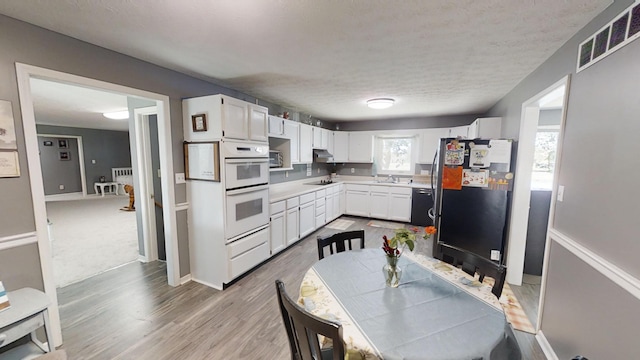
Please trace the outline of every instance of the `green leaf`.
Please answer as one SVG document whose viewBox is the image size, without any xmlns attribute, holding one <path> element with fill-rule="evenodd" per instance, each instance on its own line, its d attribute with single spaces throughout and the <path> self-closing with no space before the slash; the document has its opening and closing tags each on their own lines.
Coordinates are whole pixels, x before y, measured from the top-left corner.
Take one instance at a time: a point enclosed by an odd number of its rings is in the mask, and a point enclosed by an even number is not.
<svg viewBox="0 0 640 360">
<path fill-rule="evenodd" d="M 406 239 L 406 243 L 410 251 L 413 251 L 414 247 L 414 242 L 412 240 L 408 239 L 407 241 Z"/>
</svg>

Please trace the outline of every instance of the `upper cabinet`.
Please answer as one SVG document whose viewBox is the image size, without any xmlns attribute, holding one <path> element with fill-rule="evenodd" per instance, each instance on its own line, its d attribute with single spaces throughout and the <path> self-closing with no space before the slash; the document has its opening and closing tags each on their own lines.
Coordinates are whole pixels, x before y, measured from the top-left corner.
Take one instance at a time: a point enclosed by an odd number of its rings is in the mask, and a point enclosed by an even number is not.
<svg viewBox="0 0 640 360">
<path fill-rule="evenodd" d="M 313 160 L 313 152 L 312 148 L 313 142 L 313 126 L 301 123 L 299 124 L 300 130 L 299 134 L 300 138 L 299 144 L 300 148 L 300 160 L 299 158 L 300 163 L 311 163 Z"/>
<path fill-rule="evenodd" d="M 349 160 L 348 156 L 349 156 L 349 132 L 334 131 L 333 134 L 333 148 L 331 152 L 333 156 L 333 161 L 337 163 L 344 162 L 348 162 Z"/>
<path fill-rule="evenodd" d="M 276 116 L 270 115 L 268 117 L 268 135 L 277 137 L 284 136 L 284 123 L 285 119 Z"/>
<path fill-rule="evenodd" d="M 290 139 L 290 156 L 292 165 L 300 162 L 300 146 L 299 123 L 291 120 L 283 120 L 283 136 Z"/>
<path fill-rule="evenodd" d="M 325 151 L 328 147 L 330 131 L 326 129 L 318 127 L 313 127 L 313 149 L 325 149 Z"/>
<path fill-rule="evenodd" d="M 371 133 L 367 132 L 349 132 L 348 162 L 371 163 L 373 160 L 373 137 Z"/>
<path fill-rule="evenodd" d="M 183 126 L 185 141 L 208 141 L 226 138 L 264 142 L 268 141 L 267 131 L 268 109 L 264 107 L 223 95 L 212 95 L 183 100 Z"/>
<path fill-rule="evenodd" d="M 472 139 L 477 138 L 482 138 L 495 139 L 501 137 L 501 130 L 502 118 L 498 117 L 493 117 L 489 118 L 479 118 L 474 121 L 469 127 L 468 134 L 468 138 Z"/>
<path fill-rule="evenodd" d="M 448 128 L 433 128 L 429 129 L 420 130 L 419 143 L 418 163 L 429 164 L 433 163 L 434 156 L 439 146 L 440 139 L 443 138 L 449 137 L 450 129 Z"/>
</svg>

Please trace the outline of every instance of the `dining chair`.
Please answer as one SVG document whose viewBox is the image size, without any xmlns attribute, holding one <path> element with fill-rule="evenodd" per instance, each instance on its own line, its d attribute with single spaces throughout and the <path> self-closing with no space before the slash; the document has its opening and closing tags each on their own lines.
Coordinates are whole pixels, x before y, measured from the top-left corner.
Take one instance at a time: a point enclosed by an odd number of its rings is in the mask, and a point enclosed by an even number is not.
<svg viewBox="0 0 640 360">
<path fill-rule="evenodd" d="M 506 267 L 475 254 L 450 245 L 442 244 L 438 244 L 439 252 L 442 256 L 442 260 L 459 267 L 468 274 L 473 276 L 479 274 L 479 282 L 483 282 L 485 276 L 489 276 L 495 280 L 494 284 L 492 288 L 492 293 L 498 298 L 500 298 L 506 277 Z"/>
<path fill-rule="evenodd" d="M 324 258 L 324 248 L 329 247 L 330 254 L 342 252 L 346 250 L 346 245 L 348 242 L 348 249 L 353 251 L 352 241 L 359 239 L 360 250 L 365 248 L 364 230 L 357 230 L 353 231 L 349 231 L 336 233 L 328 236 L 317 236 L 318 254 L 320 260 Z"/>
<path fill-rule="evenodd" d="M 296 304 L 286 293 L 284 283 L 280 280 L 275 280 L 278 301 L 286 331 L 288 336 L 292 356 L 292 360 L 318 360 L 323 359 L 344 360 L 345 354 L 343 340 L 342 327 L 340 324 L 326 320 L 309 313 Z M 332 340 L 333 344 L 332 348 L 321 349 L 318 335 L 321 335 Z"/>
</svg>

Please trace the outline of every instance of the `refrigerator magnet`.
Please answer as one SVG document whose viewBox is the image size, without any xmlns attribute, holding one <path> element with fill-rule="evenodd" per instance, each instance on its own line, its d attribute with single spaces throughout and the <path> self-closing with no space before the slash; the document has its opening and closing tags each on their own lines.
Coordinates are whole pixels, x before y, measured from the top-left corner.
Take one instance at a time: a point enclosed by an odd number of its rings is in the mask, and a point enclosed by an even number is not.
<svg viewBox="0 0 640 360">
<path fill-rule="evenodd" d="M 480 187 L 484 188 L 488 187 L 488 170 L 463 169 L 462 180 L 462 186 L 476 187 Z"/>
<path fill-rule="evenodd" d="M 465 144 L 457 141 L 452 141 L 446 145 L 444 165 L 462 165 L 464 162 L 464 158 Z"/>
<path fill-rule="evenodd" d="M 462 190 L 462 183 L 463 167 L 459 166 L 452 167 L 448 166 L 443 167 L 442 184 L 442 189 L 453 190 Z"/>
<path fill-rule="evenodd" d="M 484 168 L 490 166 L 489 157 L 490 151 L 486 145 L 477 145 L 470 150 L 470 157 L 469 166 L 473 167 L 477 167 Z"/>
</svg>

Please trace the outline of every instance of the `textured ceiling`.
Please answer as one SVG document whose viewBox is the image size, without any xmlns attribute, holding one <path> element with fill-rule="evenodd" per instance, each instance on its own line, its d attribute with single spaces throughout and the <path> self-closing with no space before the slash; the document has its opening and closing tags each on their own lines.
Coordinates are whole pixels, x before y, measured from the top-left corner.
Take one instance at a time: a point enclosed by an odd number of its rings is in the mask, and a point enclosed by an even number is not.
<svg viewBox="0 0 640 360">
<path fill-rule="evenodd" d="M 122 1 L 104 0 L 17 0 L 0 2 L 0 13 L 172 69 L 234 88 L 253 96 L 328 120 L 356 120 L 397 117 L 465 114 L 485 112 L 607 6 L 612 0 L 434 0 L 398 1 L 366 0 L 335 1 L 299 0 L 216 0 L 163 1 L 151 0 Z M 391 97 L 397 100 L 394 107 L 382 111 L 367 109 L 364 101 L 374 97 Z"/>
</svg>

